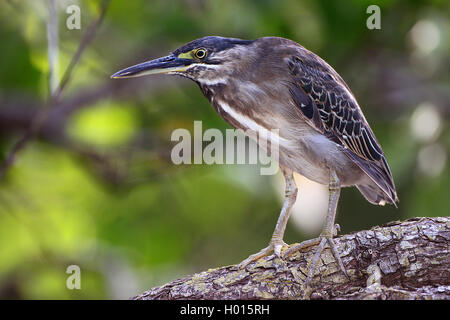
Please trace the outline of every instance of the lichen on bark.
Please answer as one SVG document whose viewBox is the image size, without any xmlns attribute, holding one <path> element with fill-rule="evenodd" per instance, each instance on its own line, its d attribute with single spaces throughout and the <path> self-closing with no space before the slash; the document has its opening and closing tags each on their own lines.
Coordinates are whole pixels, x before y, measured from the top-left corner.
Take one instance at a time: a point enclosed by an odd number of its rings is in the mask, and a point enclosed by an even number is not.
<svg viewBox="0 0 450 320">
<path fill-rule="evenodd" d="M 305 298 L 318 299 L 450 299 L 449 247 L 450 235 L 450 217 L 438 217 L 436 218 L 414 218 L 403 222 L 395 221 L 380 227 L 336 237 L 335 241 L 348 274 L 349 278 L 345 277 L 339 269 L 331 253 L 328 249 L 323 252 L 310 289 L 306 290 L 304 283 L 306 277 L 308 263 L 315 251 L 315 247 L 311 247 L 302 252 L 295 253 L 287 259 L 283 260 L 272 255 L 260 259 L 243 270 L 234 265 L 212 269 L 179 279 L 165 285 L 151 289 L 133 298 L 136 299 L 301 299 Z"/>
</svg>

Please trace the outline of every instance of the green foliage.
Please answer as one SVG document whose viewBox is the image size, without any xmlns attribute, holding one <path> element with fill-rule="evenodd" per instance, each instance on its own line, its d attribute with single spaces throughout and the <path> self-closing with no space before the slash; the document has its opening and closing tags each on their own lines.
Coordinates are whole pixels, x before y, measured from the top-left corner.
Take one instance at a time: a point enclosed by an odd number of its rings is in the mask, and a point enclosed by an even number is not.
<svg viewBox="0 0 450 320">
<path fill-rule="evenodd" d="M 105 146 L 123 145 L 129 141 L 137 124 L 134 114 L 129 110 L 127 105 L 116 105 L 111 101 L 105 101 L 99 105 L 95 105 L 91 108 L 82 110 L 73 117 L 67 129 L 68 134 L 73 138 L 87 144 L 101 146 Z"/>
<path fill-rule="evenodd" d="M 0 26 L 0 39 L 5 42 L 0 51 L 0 85 L 3 90 L 22 90 L 26 92 L 32 92 L 37 90 L 39 77 L 40 76 L 39 72 L 32 63 L 30 55 L 30 50 L 27 44 L 16 30 L 11 30 L 9 26 L 2 25 L 4 26 Z"/>
</svg>

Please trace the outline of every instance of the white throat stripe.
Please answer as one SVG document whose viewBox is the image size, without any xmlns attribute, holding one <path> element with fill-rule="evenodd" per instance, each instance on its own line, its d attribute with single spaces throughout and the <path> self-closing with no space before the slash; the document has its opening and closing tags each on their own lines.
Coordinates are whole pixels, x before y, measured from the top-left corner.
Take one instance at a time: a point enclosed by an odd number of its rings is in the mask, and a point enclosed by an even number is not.
<svg viewBox="0 0 450 320">
<path fill-rule="evenodd" d="M 246 128 L 265 135 L 269 137 L 272 135 L 276 135 L 279 143 L 284 144 L 290 142 L 286 139 L 281 137 L 274 132 L 267 129 L 257 123 L 253 120 L 242 114 L 233 110 L 227 103 L 218 100 L 217 102 L 223 111 L 229 115 L 238 122 L 244 127 Z"/>
</svg>

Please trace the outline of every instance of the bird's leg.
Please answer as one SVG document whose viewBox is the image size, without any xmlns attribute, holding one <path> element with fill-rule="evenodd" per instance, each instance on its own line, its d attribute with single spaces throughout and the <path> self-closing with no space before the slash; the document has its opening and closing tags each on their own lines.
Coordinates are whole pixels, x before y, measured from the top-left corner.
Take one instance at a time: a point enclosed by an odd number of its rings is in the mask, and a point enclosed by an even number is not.
<svg viewBox="0 0 450 320">
<path fill-rule="evenodd" d="M 285 188 L 285 199 L 274 231 L 270 242 L 268 246 L 257 253 L 250 256 L 239 264 L 238 268 L 245 268 L 249 264 L 263 257 L 268 255 L 274 250 L 275 255 L 279 257 L 281 256 L 281 251 L 282 247 L 287 245 L 283 242 L 283 238 L 287 223 L 290 215 L 291 209 L 296 200 L 298 190 L 294 179 L 293 172 L 286 168 L 281 168 L 282 171 L 285 178 L 286 187 Z"/>
<path fill-rule="evenodd" d="M 315 254 L 312 259 L 309 267 L 307 279 L 305 280 L 305 284 L 307 287 L 314 274 L 319 259 L 322 251 L 327 243 L 330 247 L 333 255 L 343 273 L 347 276 L 346 272 L 338 251 L 334 243 L 333 238 L 336 234 L 335 218 L 336 216 L 337 206 L 340 194 L 340 182 L 335 172 L 331 170 L 330 172 L 329 191 L 329 195 L 328 212 L 326 218 L 325 225 L 323 229 L 319 238 L 320 239 L 320 243 Z"/>
<path fill-rule="evenodd" d="M 334 224 L 336 215 L 337 206 L 340 194 L 340 183 L 335 171 L 330 171 L 329 190 L 329 197 L 328 212 L 326 218 L 325 224 L 320 236 L 318 238 L 305 241 L 297 245 L 292 247 L 286 252 L 285 257 L 286 257 L 296 251 L 318 244 L 318 247 L 310 263 L 308 271 L 308 275 L 305 282 L 306 287 L 308 285 L 313 276 L 322 252 L 327 243 L 330 247 L 333 255 L 343 273 L 347 276 L 345 269 L 339 254 L 335 245 L 333 239 L 339 226 Z"/>
</svg>

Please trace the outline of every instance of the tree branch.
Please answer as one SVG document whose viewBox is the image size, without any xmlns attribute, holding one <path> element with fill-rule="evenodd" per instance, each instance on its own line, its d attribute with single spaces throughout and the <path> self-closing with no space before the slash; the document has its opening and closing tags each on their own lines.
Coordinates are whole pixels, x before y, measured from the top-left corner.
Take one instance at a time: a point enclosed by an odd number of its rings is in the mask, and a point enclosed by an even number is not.
<svg viewBox="0 0 450 320">
<path fill-rule="evenodd" d="M 386 225 L 334 238 L 350 279 L 346 279 L 337 266 L 331 253 L 326 249 L 322 254 L 322 262 L 311 284 L 313 288 L 310 292 L 306 292 L 304 282 L 307 272 L 307 263 L 315 252 L 315 247 L 308 248 L 304 252 L 293 254 L 286 262 L 272 255 L 259 260 L 248 266 L 246 270 L 238 270 L 236 266 L 229 266 L 212 269 L 177 280 L 165 285 L 151 289 L 132 299 L 301 299 L 307 297 L 314 299 L 450 299 L 450 258 L 449 254 L 450 224 L 450 217 L 438 218 L 416 218 L 401 222 L 392 222 Z"/>
</svg>

